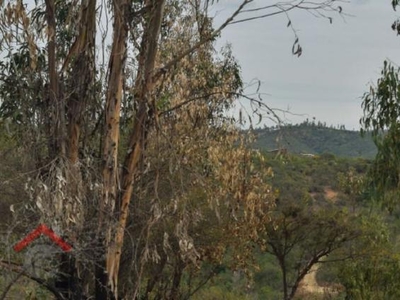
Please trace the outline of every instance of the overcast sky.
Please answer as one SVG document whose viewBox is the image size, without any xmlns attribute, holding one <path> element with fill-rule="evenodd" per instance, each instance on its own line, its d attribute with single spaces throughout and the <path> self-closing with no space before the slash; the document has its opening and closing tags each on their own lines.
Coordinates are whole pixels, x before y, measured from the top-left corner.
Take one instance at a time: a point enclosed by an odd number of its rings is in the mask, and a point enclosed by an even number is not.
<svg viewBox="0 0 400 300">
<path fill-rule="evenodd" d="M 304 11 L 291 13 L 292 22 L 298 34 L 304 52 L 299 59 L 291 54 L 292 45 L 294 40 L 293 32 L 286 27 L 287 19 L 282 15 L 230 26 L 223 32 L 219 47 L 228 42 L 232 44 L 233 51 L 241 66 L 244 81 L 249 82 L 256 77 L 262 82 L 261 92 L 268 94 L 264 99 L 268 105 L 282 109 L 288 109 L 295 114 L 307 114 L 302 117 L 287 115 L 288 119 L 295 123 L 313 117 L 330 125 L 344 124 L 347 129 L 358 129 L 361 115 L 361 97 L 368 89 L 370 83 L 375 82 L 379 75 L 385 59 L 389 59 L 400 65 L 400 39 L 390 28 L 397 16 L 391 6 L 390 1 L 372 0 L 354 0 L 342 5 L 345 12 L 352 16 L 346 16 L 344 20 L 338 15 L 334 15 L 333 25 L 326 19 L 316 18 Z M 217 24 L 228 15 L 239 1 L 235 0 L 221 0 L 214 12 Z"/>
<path fill-rule="evenodd" d="M 343 11 L 350 16 L 343 18 L 335 13 L 332 25 L 327 19 L 317 18 L 304 11 L 291 11 L 290 16 L 304 51 L 300 58 L 291 54 L 294 37 L 293 33 L 287 26 L 287 18 L 283 15 L 228 26 L 223 32 L 218 47 L 231 42 L 234 54 L 239 61 L 242 69 L 243 80 L 248 83 L 255 79 L 262 81 L 261 92 L 269 95 L 263 97 L 268 106 L 289 111 L 300 116 L 286 114 L 287 121 L 295 123 L 314 118 L 330 125 L 344 124 L 347 129 L 359 129 L 359 120 L 362 115 L 361 104 L 361 96 L 367 91 L 370 84 L 377 81 L 385 58 L 400 65 L 400 38 L 391 29 L 392 22 L 400 15 L 393 11 L 390 0 L 351 0 L 346 3 L 342 3 Z M 221 23 L 244 0 L 220 0 L 210 13 L 215 16 L 215 26 Z M 269 0 L 254 0 L 258 4 L 271 4 L 276 2 Z M 33 0 L 26 1 L 32 4 Z"/>
</svg>

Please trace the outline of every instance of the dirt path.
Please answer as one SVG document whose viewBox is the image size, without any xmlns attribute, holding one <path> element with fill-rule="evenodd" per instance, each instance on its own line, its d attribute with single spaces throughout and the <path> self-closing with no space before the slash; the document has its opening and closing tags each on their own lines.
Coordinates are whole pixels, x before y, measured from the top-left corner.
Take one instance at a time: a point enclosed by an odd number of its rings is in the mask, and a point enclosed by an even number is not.
<svg viewBox="0 0 400 300">
<path fill-rule="evenodd" d="M 320 266 L 316 263 L 311 269 L 308 274 L 304 277 L 300 284 L 299 291 L 303 292 L 301 293 L 321 294 L 325 293 L 326 289 L 326 288 L 320 286 L 316 280 L 316 275 L 318 270 Z"/>
<path fill-rule="evenodd" d="M 320 264 L 315 264 L 311 269 L 308 274 L 304 277 L 299 286 L 298 290 L 296 294 L 304 296 L 309 295 L 321 296 L 317 298 L 325 299 L 324 297 L 328 295 L 332 296 L 337 294 L 342 289 L 341 285 L 334 284 L 327 286 L 322 286 L 317 283 L 316 276 L 318 271 L 320 267 Z"/>
<path fill-rule="evenodd" d="M 330 187 L 324 187 L 325 198 L 328 200 L 332 201 L 334 203 L 336 202 L 338 194 L 339 193 L 335 191 Z"/>
</svg>

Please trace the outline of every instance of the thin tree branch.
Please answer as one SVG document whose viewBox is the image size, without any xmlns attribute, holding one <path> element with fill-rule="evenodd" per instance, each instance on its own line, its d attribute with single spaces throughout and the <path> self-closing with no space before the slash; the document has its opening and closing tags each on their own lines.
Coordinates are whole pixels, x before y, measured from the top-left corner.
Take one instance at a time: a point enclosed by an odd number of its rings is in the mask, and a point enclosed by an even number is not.
<svg viewBox="0 0 400 300">
<path fill-rule="evenodd" d="M 7 286 L 3 292 L 0 296 L 0 300 L 5 300 L 8 293 L 13 285 L 17 282 L 19 278 L 23 276 L 22 272 L 21 274 L 20 272 Z"/>
<path fill-rule="evenodd" d="M 208 42 L 220 34 L 221 31 L 230 24 L 231 24 L 235 17 L 237 17 L 246 5 L 253 1 L 251 0 L 244 0 L 242 3 L 232 15 L 217 29 L 207 38 L 201 40 L 197 43 L 191 47 L 179 54 L 173 59 L 160 68 L 154 73 L 153 78 L 154 81 L 180 61 L 185 57 L 196 50 L 200 47 Z"/>
</svg>

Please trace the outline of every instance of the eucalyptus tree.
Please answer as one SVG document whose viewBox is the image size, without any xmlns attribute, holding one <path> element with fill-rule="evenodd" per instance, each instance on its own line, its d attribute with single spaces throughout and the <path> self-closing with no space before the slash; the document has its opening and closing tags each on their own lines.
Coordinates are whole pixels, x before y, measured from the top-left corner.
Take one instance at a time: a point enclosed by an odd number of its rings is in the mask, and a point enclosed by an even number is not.
<svg viewBox="0 0 400 300">
<path fill-rule="evenodd" d="M 398 203 L 398 196 L 400 184 L 400 161 L 399 142 L 400 128 L 399 124 L 400 108 L 400 84 L 399 75 L 400 69 L 391 62 L 385 60 L 381 73 L 381 77 L 377 80 L 376 84 L 371 85 L 368 92 L 363 95 L 363 99 L 362 106 L 364 114 L 360 121 L 362 127 L 362 131 L 371 131 L 378 151 L 369 173 L 371 182 L 371 193 L 373 197 L 382 202 L 391 211 Z M 397 19 L 392 25 L 392 29 L 398 34 L 400 33 L 400 23 Z M 400 4 L 398 0 L 392 0 L 392 8 L 395 10 Z"/>
<path fill-rule="evenodd" d="M 1 49 L 6 59 L 1 64 L 1 117 L 9 120 L 36 171 L 27 184 L 27 190 L 42 221 L 49 223 L 74 244 L 73 263 L 61 273 L 68 273 L 74 284 L 68 298 L 96 295 L 96 299 L 116 297 L 130 281 L 119 282 L 120 267 L 126 248 L 128 225 L 135 226 L 136 219 L 129 220 L 130 215 L 146 219 L 138 237 L 145 240 L 136 241 L 141 252 L 133 254 L 136 273 L 130 298 L 140 295 L 140 281 L 144 263 L 150 256 L 150 232 L 152 225 L 164 220 L 176 230 L 158 230 L 163 237 L 164 251 L 168 255 L 169 233 L 174 232 L 180 255 L 177 259 L 185 265 L 188 250 L 193 262 L 207 254 L 204 246 L 202 251 L 194 249 L 192 226 L 193 214 L 207 210 L 202 205 L 190 211 L 186 200 L 195 196 L 192 191 L 200 189 L 202 203 L 208 203 L 217 218 L 224 217 L 225 230 L 241 237 L 232 241 L 246 243 L 256 239 L 269 207 L 272 194 L 263 181 L 264 174 L 253 171 L 251 151 L 241 142 L 237 124 L 225 114 L 243 91 L 238 65 L 229 53 L 222 54 L 223 60 L 214 59 L 218 54 L 212 45 L 226 26 L 279 14 L 285 15 L 295 35 L 290 16 L 292 10 L 303 9 L 331 20 L 331 13 L 342 13 L 342 7 L 335 0 L 280 2 L 268 5 L 252 0 L 238 1 L 231 15 L 218 28 L 212 28 L 213 19 L 208 13 L 216 1 L 137 0 L 99 1 L 93 0 L 36 0 L 28 3 L 21 0 L 0 1 L 2 9 L 0 15 Z M 160 198 L 158 187 L 168 181 L 171 192 Z M 175 287 L 162 297 L 178 298 L 182 296 Z M 302 51 L 296 35 L 292 53 L 300 56 Z M 150 298 L 156 280 L 149 279 L 147 291 Z M 142 189 L 149 182 L 153 182 L 154 194 Z M 254 99 L 261 108 L 269 110 L 262 102 Z M 112 19 L 112 32 L 108 33 L 108 22 Z M 172 203 L 181 209 L 169 211 Z M 176 211 L 180 211 L 176 218 L 171 218 Z M 182 276 L 176 275 L 177 285 Z M 180 192 L 176 187 L 179 178 Z M 182 266 L 175 271 L 182 273 Z"/>
</svg>

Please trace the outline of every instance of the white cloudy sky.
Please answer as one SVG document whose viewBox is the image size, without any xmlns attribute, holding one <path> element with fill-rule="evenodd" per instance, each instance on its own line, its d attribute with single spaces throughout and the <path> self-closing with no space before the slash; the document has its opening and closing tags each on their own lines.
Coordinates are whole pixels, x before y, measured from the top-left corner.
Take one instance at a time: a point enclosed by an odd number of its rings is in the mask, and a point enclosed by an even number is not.
<svg viewBox="0 0 400 300">
<path fill-rule="evenodd" d="M 361 115 L 361 97 L 371 82 L 375 82 L 385 59 L 389 59 L 400 65 L 400 39 L 391 29 L 391 25 L 398 15 L 393 10 L 389 1 L 373 0 L 352 0 L 342 5 L 345 12 L 352 16 L 346 16 L 344 20 L 338 15 L 334 15 L 334 20 L 332 25 L 328 20 L 314 17 L 303 11 L 290 14 L 303 48 L 303 55 L 299 58 L 292 55 L 291 50 L 294 39 L 292 31 L 286 27 L 287 19 L 283 15 L 230 26 L 223 33 L 220 45 L 227 42 L 231 43 L 235 55 L 241 64 L 244 82 L 249 82 L 256 77 L 262 82 L 261 91 L 268 94 L 264 99 L 270 106 L 289 110 L 296 114 L 307 114 L 301 117 L 288 115 L 287 118 L 294 122 L 298 122 L 307 118 L 314 118 L 334 125 L 343 124 L 349 129 L 358 129 Z M 234 7 L 238 0 L 221 0 L 218 6 L 213 12 L 216 16 L 216 23 L 220 22 Z"/>
</svg>

